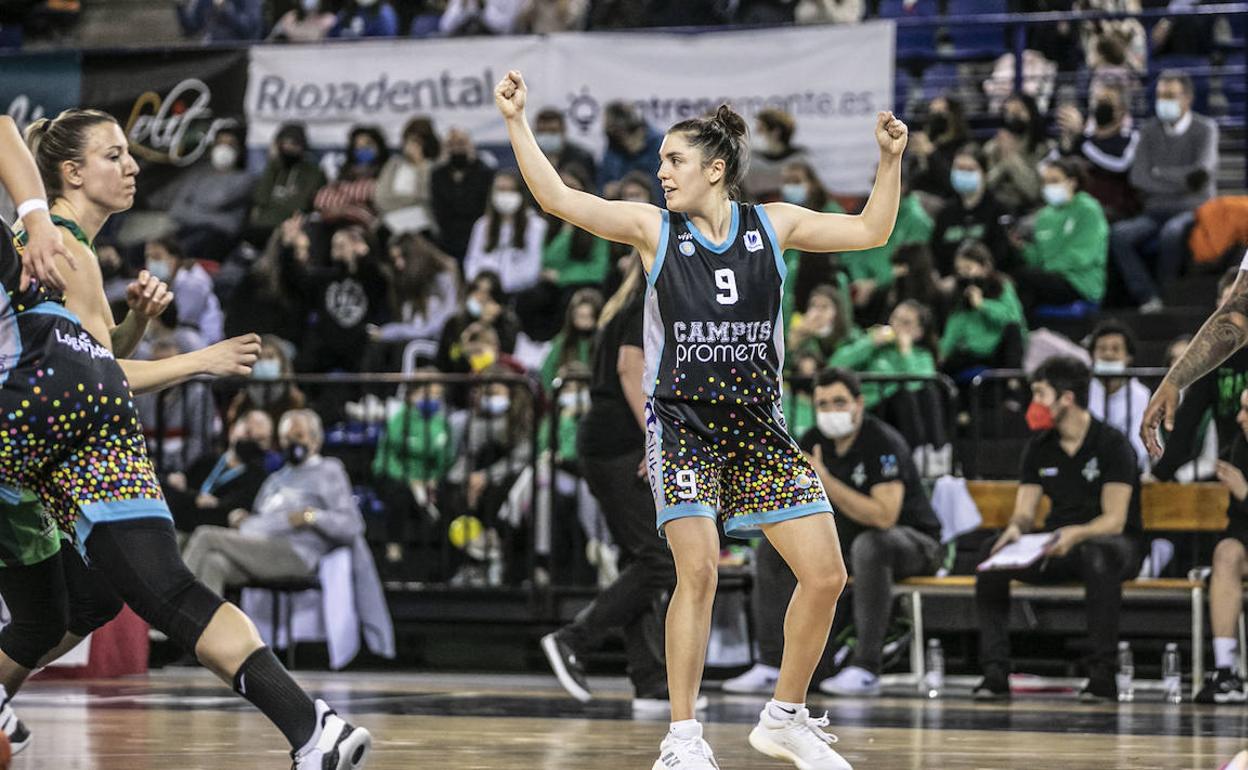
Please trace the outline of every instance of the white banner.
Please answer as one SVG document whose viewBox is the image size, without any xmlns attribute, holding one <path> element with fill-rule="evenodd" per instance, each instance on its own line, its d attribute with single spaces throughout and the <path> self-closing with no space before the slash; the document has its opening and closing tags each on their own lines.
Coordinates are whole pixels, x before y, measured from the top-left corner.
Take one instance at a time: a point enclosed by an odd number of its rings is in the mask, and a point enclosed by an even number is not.
<svg viewBox="0 0 1248 770">
<path fill-rule="evenodd" d="M 864 193 L 870 189 L 878 153 L 873 134 L 875 111 L 892 108 L 895 29 L 890 21 L 853 25 L 703 33 L 562 34 L 545 37 L 501 37 L 424 41 L 354 42 L 349 44 L 253 47 L 246 102 L 252 148 L 265 146 L 283 121 L 304 120 L 315 148 L 341 148 L 353 124 L 378 124 L 396 146 L 404 122 L 416 115 L 429 115 L 441 133 L 453 125 L 467 129 L 480 145 L 506 144 L 505 127 L 493 104 L 492 88 L 508 69 L 521 69 L 530 88 L 529 117 L 546 105 L 561 109 L 568 116 L 569 137 L 599 154 L 603 148 L 602 117 L 606 103 L 620 99 L 635 104 L 653 126 L 662 131 L 674 122 L 707 113 L 724 100 L 749 118 L 765 107 L 781 107 L 797 118 L 795 143 L 810 150 L 826 186 L 840 193 Z"/>
</svg>

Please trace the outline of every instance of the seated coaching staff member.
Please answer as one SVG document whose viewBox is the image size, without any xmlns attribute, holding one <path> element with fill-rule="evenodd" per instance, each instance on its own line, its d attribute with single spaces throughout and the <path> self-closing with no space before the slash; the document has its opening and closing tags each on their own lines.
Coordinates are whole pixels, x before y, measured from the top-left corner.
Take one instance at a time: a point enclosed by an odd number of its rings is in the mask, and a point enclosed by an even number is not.
<svg viewBox="0 0 1248 770">
<path fill-rule="evenodd" d="M 814 396 L 818 424 L 798 441 L 811 460 L 837 516 L 837 528 L 853 582 L 852 591 L 852 616 L 859 638 L 849 665 L 839 674 L 822 682 L 819 689 L 832 694 L 864 696 L 879 695 L 882 649 L 892 607 L 891 585 L 897 579 L 934 573 L 938 565 L 940 525 L 924 492 L 911 450 L 898 431 L 866 412 L 858 378 L 847 370 L 834 368 L 820 373 L 815 380 Z M 795 577 L 774 549 L 765 541 L 758 546 L 755 602 L 760 648 L 760 664 L 734 681 L 738 690 L 761 687 L 777 669 L 782 652 L 784 612 L 795 587 Z M 843 626 L 848 619 L 840 609 L 835 626 Z"/>
<path fill-rule="evenodd" d="M 1051 357 L 1031 376 L 1032 401 L 1027 413 L 1028 426 L 1036 433 L 1025 448 L 1014 513 L 1007 528 L 983 555 L 983 559 L 1031 530 L 1042 494 L 1052 501 L 1044 529 L 1060 536 L 1044 558 L 1029 568 L 978 573 L 976 598 L 981 640 L 980 654 L 984 676 L 973 692 L 981 699 L 1008 698 L 1010 580 L 1037 584 L 1079 581 L 1086 585 L 1087 626 L 1092 648 L 1090 679 L 1080 696 L 1082 700 L 1117 699 L 1114 669 L 1123 581 L 1137 574 L 1142 553 L 1140 546 L 1139 472 L 1134 453 L 1125 435 L 1093 418 L 1088 410 L 1090 372 L 1084 364 L 1070 357 Z"/>
</svg>

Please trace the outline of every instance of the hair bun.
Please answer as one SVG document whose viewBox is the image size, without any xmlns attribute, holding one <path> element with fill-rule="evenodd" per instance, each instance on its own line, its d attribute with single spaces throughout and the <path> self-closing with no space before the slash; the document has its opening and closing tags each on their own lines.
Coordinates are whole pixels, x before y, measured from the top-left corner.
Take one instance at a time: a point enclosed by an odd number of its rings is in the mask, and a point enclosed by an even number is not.
<svg viewBox="0 0 1248 770">
<path fill-rule="evenodd" d="M 735 138 L 742 138 L 746 136 L 747 132 L 747 125 L 745 119 L 725 103 L 719 106 L 712 120 L 721 125 L 729 135 Z"/>
<path fill-rule="evenodd" d="M 40 142 L 46 134 L 52 123 L 51 119 L 45 117 L 37 120 L 28 125 L 24 132 L 23 137 L 28 147 L 32 154 L 37 153 L 38 146 Z"/>
</svg>

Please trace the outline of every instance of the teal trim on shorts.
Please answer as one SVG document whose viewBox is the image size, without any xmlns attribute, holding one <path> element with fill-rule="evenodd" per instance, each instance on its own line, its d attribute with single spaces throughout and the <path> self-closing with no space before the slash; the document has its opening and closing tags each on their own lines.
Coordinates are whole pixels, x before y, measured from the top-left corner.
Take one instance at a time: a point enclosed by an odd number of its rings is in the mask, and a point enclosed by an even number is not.
<svg viewBox="0 0 1248 770">
<path fill-rule="evenodd" d="M 79 550 L 86 559 L 85 547 L 94 525 L 118 521 L 148 518 L 166 519 L 172 522 L 172 516 L 166 502 L 160 499 L 132 499 L 92 503 L 81 507 L 81 513 L 75 524 Z"/>
<path fill-rule="evenodd" d="M 693 517 L 699 517 L 708 518 L 714 521 L 718 519 L 718 511 L 711 506 L 699 503 L 684 503 L 664 508 L 658 512 L 657 521 L 657 528 L 660 536 L 665 538 L 663 528 L 669 522 L 677 519 Z"/>
<path fill-rule="evenodd" d="M 826 499 L 785 509 L 733 517 L 724 523 L 725 534 L 736 539 L 748 540 L 763 536 L 761 526 L 823 513 L 832 514 L 832 507 Z"/>
</svg>

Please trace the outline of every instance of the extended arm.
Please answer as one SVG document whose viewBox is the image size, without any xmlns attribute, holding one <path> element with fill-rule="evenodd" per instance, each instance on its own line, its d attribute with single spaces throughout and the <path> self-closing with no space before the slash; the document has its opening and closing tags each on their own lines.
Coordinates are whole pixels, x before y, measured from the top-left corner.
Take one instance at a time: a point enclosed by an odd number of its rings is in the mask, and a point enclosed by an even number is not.
<svg viewBox="0 0 1248 770">
<path fill-rule="evenodd" d="M 76 270 L 76 263 L 62 243 L 62 238 L 46 209 L 33 210 L 21 218 L 29 237 L 22 253 L 23 276 L 21 289 L 25 290 L 29 277 L 37 278 L 40 282 L 57 290 L 65 289 L 65 282 L 57 262 L 72 270 Z M 37 166 L 12 118 L 6 115 L 0 115 L 0 181 L 17 206 L 31 200 L 46 201 L 46 193 Z"/>
</svg>

